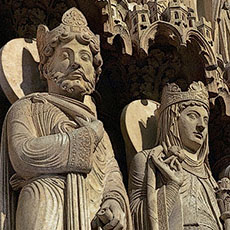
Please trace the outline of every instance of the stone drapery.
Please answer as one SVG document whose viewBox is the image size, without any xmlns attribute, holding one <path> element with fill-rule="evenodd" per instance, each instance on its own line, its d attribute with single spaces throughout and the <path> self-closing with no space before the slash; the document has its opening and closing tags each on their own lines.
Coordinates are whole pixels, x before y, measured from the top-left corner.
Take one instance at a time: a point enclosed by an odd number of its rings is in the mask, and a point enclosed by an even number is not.
<svg viewBox="0 0 230 230">
<path fill-rule="evenodd" d="M 0 173 L 2 177 L 0 194 L 3 196 L 4 203 L 1 204 L 1 209 L 2 215 L 6 215 L 5 224 L 5 230 L 11 230 L 15 229 L 15 223 L 14 218 L 15 212 L 12 208 L 15 203 L 13 196 L 19 191 L 18 208 L 16 214 L 16 230 L 27 229 L 66 229 L 67 219 L 65 210 L 66 206 L 66 174 L 72 172 L 83 173 L 86 187 L 85 190 L 86 195 L 83 200 L 89 211 L 89 220 L 91 221 L 99 209 L 102 201 L 110 198 L 115 199 L 119 202 L 126 213 L 128 214 L 128 202 L 119 169 L 114 157 L 113 151 L 107 134 L 105 134 L 103 140 L 95 147 L 95 136 L 93 131 L 88 127 L 82 127 L 76 122 L 78 117 L 91 119 L 94 115 L 87 106 L 79 102 L 63 96 L 44 93 L 42 94 L 32 94 L 20 100 L 13 105 L 9 111 L 4 124 L 2 149 L 1 158 L 1 169 L 6 170 Z M 128 230 L 130 227 L 130 221 L 128 220 Z M 10 179 L 12 187 L 8 185 Z M 13 187 L 17 192 L 12 192 Z M 7 159 L 9 156 L 11 163 Z"/>
</svg>

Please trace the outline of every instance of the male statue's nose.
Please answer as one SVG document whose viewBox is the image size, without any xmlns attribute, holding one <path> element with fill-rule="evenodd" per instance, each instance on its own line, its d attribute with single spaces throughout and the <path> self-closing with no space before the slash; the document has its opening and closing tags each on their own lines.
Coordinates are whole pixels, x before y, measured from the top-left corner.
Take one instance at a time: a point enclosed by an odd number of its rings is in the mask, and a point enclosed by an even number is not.
<svg viewBox="0 0 230 230">
<path fill-rule="evenodd" d="M 76 62 L 75 62 L 71 65 L 72 69 L 76 70 L 74 69 L 76 69 L 80 68 L 80 64 L 79 64 Z"/>
</svg>

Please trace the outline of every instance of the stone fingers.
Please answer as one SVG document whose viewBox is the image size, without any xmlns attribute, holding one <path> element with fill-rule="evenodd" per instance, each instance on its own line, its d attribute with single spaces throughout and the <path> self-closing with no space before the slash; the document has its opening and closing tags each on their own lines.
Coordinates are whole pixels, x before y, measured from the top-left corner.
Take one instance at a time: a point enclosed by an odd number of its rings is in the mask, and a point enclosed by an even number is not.
<svg viewBox="0 0 230 230">
<path fill-rule="evenodd" d="M 108 223 L 103 227 L 103 230 L 117 230 L 126 229 L 126 221 L 125 214 L 123 213 L 115 213 L 114 216 L 114 218 Z"/>
</svg>

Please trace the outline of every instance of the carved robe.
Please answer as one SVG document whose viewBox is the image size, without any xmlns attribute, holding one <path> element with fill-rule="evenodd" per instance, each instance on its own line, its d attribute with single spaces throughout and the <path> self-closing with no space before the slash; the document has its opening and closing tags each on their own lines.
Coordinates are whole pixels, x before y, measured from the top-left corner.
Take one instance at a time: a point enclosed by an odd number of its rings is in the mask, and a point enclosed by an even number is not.
<svg viewBox="0 0 230 230">
<path fill-rule="evenodd" d="M 173 185 L 171 189 L 166 189 L 164 179 L 159 171 L 158 171 L 149 157 L 151 150 L 146 150 L 135 155 L 130 168 L 129 185 L 129 190 L 131 213 L 135 230 L 160 230 L 164 229 L 173 230 L 218 230 L 222 229 L 222 225 L 220 221 L 220 214 L 215 195 L 216 183 L 211 175 L 210 171 L 205 162 L 186 161 L 181 164 L 184 170 L 184 181 L 178 192 L 174 190 Z"/>
<path fill-rule="evenodd" d="M 81 202 L 76 204 L 81 208 L 88 210 L 89 226 L 84 229 L 90 229 L 90 223 L 99 209 L 102 201 L 111 198 L 117 200 L 121 205 L 128 217 L 127 222 L 128 226 L 127 229 L 131 229 L 129 218 L 129 205 L 119 168 L 115 159 L 113 151 L 107 134 L 105 133 L 101 142 L 96 147 L 95 142 L 97 137 L 94 132 L 90 127 L 81 127 L 77 122 L 77 118 L 81 117 L 85 119 L 94 117 L 93 112 L 85 105 L 79 102 L 63 96 L 44 93 L 42 94 L 33 94 L 18 101 L 11 107 L 6 117 L 3 129 L 1 161 L 1 183 L 0 191 L 2 203 L 0 205 L 1 217 L 1 224 L 5 227 L 4 230 L 24 230 L 28 229 L 35 230 L 65 230 L 69 220 L 67 208 L 70 203 L 80 200 Z M 68 197 L 67 179 L 66 178 L 68 173 L 76 173 L 81 175 L 82 180 L 76 182 L 78 194 L 73 194 L 75 197 Z M 16 206 L 17 206 L 16 217 L 14 215 Z M 17 203 L 14 197 L 18 199 Z"/>
</svg>

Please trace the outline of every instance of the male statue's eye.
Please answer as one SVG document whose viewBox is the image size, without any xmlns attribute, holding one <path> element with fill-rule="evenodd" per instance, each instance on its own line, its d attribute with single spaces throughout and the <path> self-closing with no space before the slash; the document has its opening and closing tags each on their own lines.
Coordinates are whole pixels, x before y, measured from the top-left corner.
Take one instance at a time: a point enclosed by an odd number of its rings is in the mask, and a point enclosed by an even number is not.
<svg viewBox="0 0 230 230">
<path fill-rule="evenodd" d="M 87 53 L 83 53 L 82 55 L 81 53 L 81 59 L 85 61 L 89 61 L 91 58 Z"/>
<path fill-rule="evenodd" d="M 62 59 L 64 60 L 68 58 L 69 58 L 69 56 L 67 52 L 63 52 L 62 55 Z"/>
</svg>

